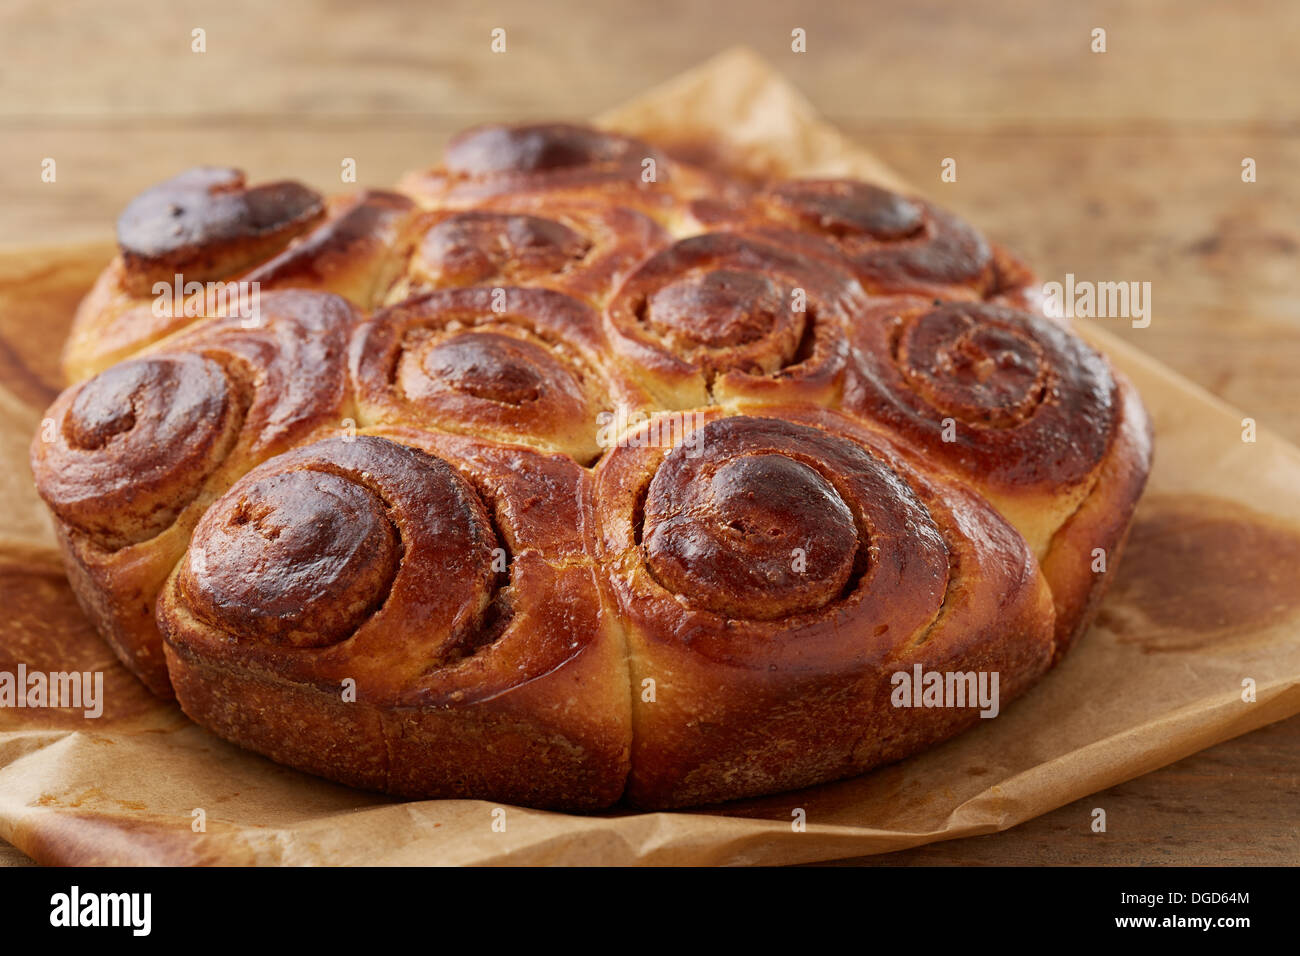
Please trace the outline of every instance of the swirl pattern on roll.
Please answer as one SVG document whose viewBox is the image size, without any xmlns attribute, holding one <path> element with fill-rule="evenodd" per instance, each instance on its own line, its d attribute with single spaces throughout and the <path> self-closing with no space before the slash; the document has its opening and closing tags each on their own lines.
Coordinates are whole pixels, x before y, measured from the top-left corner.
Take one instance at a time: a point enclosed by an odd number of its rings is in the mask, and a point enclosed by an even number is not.
<svg viewBox="0 0 1300 956">
<path fill-rule="evenodd" d="M 222 657 L 276 669 L 295 679 L 329 682 L 353 677 L 367 690 L 395 701 L 429 694 L 488 695 L 554 667 L 599 636 L 599 626 L 577 634 L 573 627 L 600 610 L 582 537 L 590 504 L 585 475 L 571 462 L 483 443 L 471 438 L 387 426 L 350 437 L 328 438 L 273 458 L 241 479 L 207 512 L 176 575 L 170 609 L 174 640 L 215 653 L 228 644 Z M 541 619 L 553 630 L 544 640 L 529 640 L 527 630 Z M 539 495 L 546 487 L 564 496 L 546 504 Z"/>
<path fill-rule="evenodd" d="M 58 428 L 55 442 L 33 442 L 33 464 L 39 489 L 60 518 L 117 546 L 145 539 L 168 525 L 240 443 L 247 455 L 266 457 L 313 429 L 338 420 L 347 388 L 345 369 L 346 342 L 358 316 L 338 297 L 295 291 L 265 295 L 256 321 L 237 316 L 217 317 L 138 358 L 126 361 L 65 392 L 49 411 Z"/>
<path fill-rule="evenodd" d="M 223 278 L 276 251 L 324 215 L 324 202 L 318 194 L 292 181 L 248 187 L 241 170 L 198 166 L 144 191 L 127 206 L 118 221 L 117 235 L 126 269 L 126 284 L 131 294 L 147 295 L 156 281 L 170 282 L 176 272 L 193 281 Z"/>
<path fill-rule="evenodd" d="M 182 353 L 132 360 L 113 367 L 79 388 L 63 406 L 55 442 L 34 445 L 36 476 L 41 493 L 63 521 L 114 548 L 152 537 L 170 525 L 229 454 L 247 413 L 240 387 L 228 379 L 221 365 L 200 355 Z"/>
<path fill-rule="evenodd" d="M 184 550 L 190 532 L 210 501 L 256 463 L 339 423 L 352 409 L 346 369 L 346 343 L 359 317 L 345 301 L 335 296 L 296 291 L 264 294 L 256 318 L 229 316 L 208 319 L 144 354 L 117 365 L 60 395 L 47 413 L 51 428 L 32 442 L 31 461 L 37 489 L 53 513 L 70 572 L 79 582 L 82 605 L 125 662 L 161 695 L 169 692 L 152 606 L 163 579 Z"/>
<path fill-rule="evenodd" d="M 436 208 L 463 208 L 495 197 L 541 195 L 589 198 L 596 196 L 619 205 L 635 208 L 663 222 L 676 221 L 692 198 L 741 195 L 740 185 L 726 177 L 680 163 L 639 139 L 588 127 L 559 123 L 508 126 L 491 124 L 467 130 L 451 140 L 439 167 L 406 175 L 398 187 L 424 204 Z"/>
<path fill-rule="evenodd" d="M 321 226 L 293 243 L 288 249 L 249 272 L 242 281 L 258 284 L 261 290 L 284 289 L 314 289 L 341 295 L 363 309 L 371 309 L 378 304 L 405 264 L 409 240 L 407 233 L 416 207 L 409 198 L 394 192 L 368 190 L 353 198 L 332 203 L 330 216 Z"/>
<path fill-rule="evenodd" d="M 987 303 L 954 302 L 938 305 L 918 299 L 899 299 L 875 304 L 853 324 L 854 363 L 845 397 L 846 409 L 886 425 L 936 459 L 991 486 L 1011 489 L 1040 488 L 1061 492 L 1088 482 L 1107 450 L 1116 417 L 1115 382 L 1103 357 L 1058 325 L 1025 312 Z"/>
<path fill-rule="evenodd" d="M 862 305 L 862 289 L 849 275 L 832 264 L 738 234 L 710 233 L 682 240 L 646 260 L 620 288 L 606 309 L 606 320 L 621 358 L 663 407 L 680 408 L 706 404 L 711 396 L 718 401 L 802 398 L 824 403 L 837 399 L 847 355 L 844 330 L 847 315 Z"/>
<path fill-rule="evenodd" d="M 942 608 L 950 571 L 947 545 L 930 512 L 910 486 L 884 461 L 862 445 L 807 424 L 756 416 L 721 416 L 714 412 L 689 442 L 666 448 L 617 448 L 601 465 L 601 490 L 610 496 L 602 511 L 605 547 L 618 561 L 617 587 L 626 612 L 662 636 L 691 634 L 691 649 L 722 661 L 756 653 L 779 664 L 807 663 L 850 647 L 856 660 L 870 659 L 877 628 L 888 625 L 882 649 L 922 629 Z M 853 614 L 854 630 L 841 627 L 845 614 Z M 779 633 L 787 636 L 773 643 L 760 638 Z"/>
<path fill-rule="evenodd" d="M 767 187 L 752 198 L 729 204 L 709 199 L 694 204 L 696 215 L 706 226 L 749 229 L 781 241 L 790 241 L 791 233 L 814 235 L 826 245 L 825 253 L 847 261 L 866 290 L 874 295 L 907 293 L 963 299 L 996 297 L 1021 288 L 1033 279 L 1026 269 L 1008 253 L 990 244 L 977 230 L 950 212 L 924 200 L 906 197 L 863 181 L 829 180 L 787 180 Z"/>
<path fill-rule="evenodd" d="M 413 247 L 405 272 L 389 291 L 387 301 L 391 304 L 428 290 L 486 285 L 501 286 L 529 285 L 555 289 L 599 306 L 641 259 L 667 243 L 667 233 L 651 219 L 633 210 L 586 201 L 509 198 L 486 202 L 472 210 L 445 210 L 425 212 L 415 225 Z"/>
<path fill-rule="evenodd" d="M 206 513 L 196 530 L 178 577 L 179 598 L 198 619 L 251 645 L 324 649 L 350 638 L 382 605 L 391 627 L 404 634 L 422 620 L 431 640 L 418 650 L 385 645 L 389 665 L 397 667 L 412 653 L 409 668 L 445 661 L 459 652 L 481 625 L 494 592 L 493 552 L 498 540 L 474 488 L 445 462 L 392 442 L 360 435 L 356 440 L 332 439 L 283 456 L 244 477 Z"/>
<path fill-rule="evenodd" d="M 632 441 L 606 455 L 596 472 L 601 549 L 628 637 L 634 687 L 653 681 L 656 701 L 638 708 L 629 795 L 636 804 L 657 806 L 699 803 L 727 794 L 757 793 L 847 774 L 890 753 L 899 718 L 879 709 L 893 671 L 960 660 L 980 646 L 984 666 L 1005 670 L 1008 699 L 1049 666 L 1053 647 L 1050 594 L 1026 543 L 986 502 L 937 474 L 920 471 L 891 441 L 834 412 L 810 408 L 752 406 L 735 414 L 711 408 L 698 428 L 668 444 Z M 954 726 L 976 719 L 970 711 L 955 711 L 946 718 Z M 808 749 L 790 749 L 793 738 L 810 742 Z M 800 709 L 781 705 L 798 698 Z"/>
<path fill-rule="evenodd" d="M 141 195 L 123 217 L 135 225 L 119 228 L 120 253 L 79 306 L 63 357 L 64 372 L 70 381 L 82 380 L 205 319 L 269 291 L 292 289 L 337 294 L 363 309 L 373 309 L 404 268 L 409 248 L 409 225 L 417 209 L 411 199 L 395 192 L 371 191 L 325 201 L 316 195 L 310 208 L 294 183 L 243 190 L 243 174 L 235 170 L 200 170 L 188 172 Z M 147 262 L 143 243 L 148 232 L 174 229 L 176 250 L 156 243 Z M 174 227 L 165 222 L 169 209 L 178 210 Z M 288 220 L 278 226 L 277 214 Z M 139 204 L 145 212 L 131 212 Z"/>
<path fill-rule="evenodd" d="M 605 342 L 597 313 L 582 302 L 544 288 L 468 288 L 433 291 L 384 310 L 360 327 L 352 344 L 350 361 L 363 423 L 421 425 L 523 443 L 539 449 L 563 451 L 583 463 L 599 455 L 598 433 L 600 416 L 619 407 L 639 407 L 646 402 L 638 389 L 604 361 Z"/>
<path fill-rule="evenodd" d="M 667 456 L 648 488 L 641 534 L 648 567 L 657 580 L 687 603 L 735 618 L 769 620 L 819 610 L 848 592 L 851 597 L 860 589 L 889 608 L 905 593 L 928 602 L 916 619 L 927 619 L 938 607 L 947 579 L 947 563 L 938 529 L 912 493 L 858 446 L 830 440 L 824 433 L 772 419 L 746 419 L 707 426 L 701 436 L 708 456 L 694 459 L 679 449 Z M 913 560 L 894 559 L 909 527 Z M 791 564 L 796 551 L 802 551 L 808 562 L 796 571 Z M 867 556 L 872 549 L 880 556 L 873 562 Z"/>
<path fill-rule="evenodd" d="M 1133 386 L 1065 326 L 1018 310 L 1035 304 L 1032 271 L 949 212 L 862 182 L 747 178 L 686 157 L 738 158 L 704 144 L 676 143 L 672 155 L 627 136 L 567 124 L 481 127 L 454 139 L 440 166 L 408 176 L 396 193 L 368 190 L 326 200 L 293 183 L 249 188 L 236 170 L 195 170 L 142 195 L 118 224 L 120 252 L 80 306 L 64 365 L 81 382 L 57 398 L 31 452 L 78 602 L 129 668 L 213 733 L 294 768 L 408 798 L 471 798 L 544 808 L 677 807 L 754 796 L 835 780 L 912 754 L 987 717 L 970 699 L 916 712 L 893 699 L 899 675 L 994 676 L 995 710 L 1030 687 L 1089 624 L 1114 566 L 1151 464 L 1151 429 Z M 252 317 L 178 287 L 179 314 L 158 314 L 144 280 L 173 277 L 258 283 Z"/>
<path fill-rule="evenodd" d="M 629 729 L 626 671 L 590 558 L 591 494 L 588 474 L 568 459 L 458 436 L 396 426 L 327 439 L 276 456 L 248 474 L 209 509 L 160 600 L 159 620 L 168 641 L 168 659 L 183 705 L 193 708 L 218 674 L 248 668 L 295 688 L 294 715 L 315 730 L 304 737 L 282 733 L 259 712 L 206 713 L 208 725 L 272 757 L 353 783 L 413 796 L 482 796 L 541 805 L 601 806 L 618 797 L 626 778 Z M 318 733 L 342 744 L 323 758 Z M 339 689 L 352 685 L 355 701 L 339 704 Z M 285 707 L 282 697 L 271 696 L 267 708 Z"/>
</svg>

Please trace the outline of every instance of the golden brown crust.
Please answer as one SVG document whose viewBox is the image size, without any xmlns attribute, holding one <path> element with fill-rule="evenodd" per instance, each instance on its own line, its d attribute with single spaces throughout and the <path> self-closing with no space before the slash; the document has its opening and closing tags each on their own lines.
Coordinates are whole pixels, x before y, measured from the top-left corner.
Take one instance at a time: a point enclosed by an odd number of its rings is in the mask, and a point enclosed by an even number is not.
<svg viewBox="0 0 1300 956">
<path fill-rule="evenodd" d="M 366 191 L 355 197 L 333 203 L 330 217 L 322 226 L 303 237 L 283 252 L 249 272 L 242 281 L 258 284 L 262 290 L 289 288 L 313 289 L 339 294 L 366 311 L 375 307 L 404 266 L 409 252 L 409 225 L 416 211 L 414 202 L 400 194 L 383 191 Z"/>
<path fill-rule="evenodd" d="M 189 309 L 154 308 L 153 301 L 126 292 L 126 267 L 120 254 L 110 263 L 78 306 L 67 340 L 63 344 L 61 363 L 65 381 L 69 384 L 82 381 L 133 355 L 154 342 L 192 323 L 198 311 L 197 304 Z"/>
<path fill-rule="evenodd" d="M 743 228 L 782 243 L 803 241 L 809 249 L 847 262 L 866 290 L 873 295 L 911 294 L 952 299 L 1015 297 L 1034 280 L 1031 272 L 1011 254 L 989 243 L 979 232 L 957 216 L 929 202 L 856 180 L 788 180 L 768 185 L 755 194 L 721 202 L 712 197 L 692 204 L 693 216 L 708 228 Z"/>
<path fill-rule="evenodd" d="M 523 443 L 545 451 L 561 451 L 586 464 L 599 454 L 601 414 L 612 414 L 618 407 L 643 408 L 649 402 L 644 393 L 605 358 L 608 346 L 596 312 L 582 302 L 546 288 L 471 288 L 430 292 L 381 311 L 359 328 L 352 344 L 350 361 L 362 424 L 411 424 Z"/>
<path fill-rule="evenodd" d="M 281 456 L 248 474 L 208 511 L 162 597 L 159 614 L 181 705 L 191 717 L 252 748 L 302 766 L 304 732 L 332 736 L 336 717 L 359 746 L 355 754 L 305 746 L 310 768 L 327 776 L 410 796 L 471 796 L 565 806 L 604 806 L 618 799 L 626 772 L 629 718 L 621 643 L 605 608 L 582 537 L 590 515 L 589 480 L 573 462 L 447 436 L 397 431 L 324 440 Z M 230 710 L 210 686 L 224 672 L 254 674 L 257 706 L 249 718 Z M 538 519 L 539 497 L 558 485 L 567 491 L 575 522 L 563 526 Z M 261 569 L 255 581 L 248 581 L 249 566 Z M 350 680 L 355 697 L 342 706 Z"/>
<path fill-rule="evenodd" d="M 196 170 L 146 193 L 123 218 L 121 252 L 83 303 L 64 356 L 70 376 L 100 375 L 58 397 L 31 457 L 80 603 L 131 668 L 215 733 L 284 763 L 346 783 L 410 797 L 475 797 L 553 808 L 678 807 L 834 780 L 907 755 L 977 723 L 982 705 L 901 707 L 899 677 L 993 678 L 998 709 L 1025 690 L 1081 636 L 1111 578 L 1151 462 L 1150 426 L 1134 390 L 1063 324 L 1042 319 L 1033 272 L 959 218 L 927 202 L 848 180 L 742 181 L 683 162 L 631 137 L 563 124 L 472 129 L 452 142 L 441 165 L 405 178 L 398 193 L 372 191 L 325 201 L 293 183 L 248 189 L 236 170 Z M 257 282 L 261 324 L 182 288 L 175 313 L 154 310 L 146 278 Z"/>
<path fill-rule="evenodd" d="M 542 196 L 506 196 L 488 200 L 469 210 L 443 209 L 424 212 L 412 226 L 412 248 L 405 271 L 390 288 L 385 299 L 390 305 L 429 290 L 474 286 L 537 286 L 563 292 L 599 307 L 642 258 L 666 244 L 669 236 L 655 221 L 639 212 L 586 199 L 563 200 Z"/>
<path fill-rule="evenodd" d="M 339 294 L 361 309 L 373 308 L 404 267 L 410 244 L 408 226 L 416 211 L 411 199 L 393 192 L 370 191 L 326 203 L 317 196 L 312 216 L 300 216 L 282 228 L 266 227 L 268 199 L 258 199 L 259 189 L 232 192 L 224 184 L 185 207 L 185 244 L 176 254 L 162 255 L 145 270 L 142 257 L 125 246 L 80 305 L 62 357 L 66 380 L 78 382 L 209 316 L 233 312 L 267 291 L 302 289 Z M 193 177 L 193 171 L 141 195 L 156 219 L 176 190 L 175 184 Z M 289 190 L 294 197 L 305 190 L 293 184 L 273 184 L 269 193 L 274 198 Z M 224 169 L 231 182 L 243 184 L 243 173 Z M 195 191 L 187 188 L 174 200 L 178 202 Z M 243 208 L 251 204 L 257 216 Z"/>
<path fill-rule="evenodd" d="M 960 302 L 937 305 L 916 299 L 884 300 L 856 320 L 853 329 L 854 360 L 844 404 L 847 410 L 882 426 L 981 492 L 1011 521 L 1035 550 L 1056 599 L 1058 660 L 1090 622 L 1149 472 L 1151 457 L 1150 426 L 1131 386 L 1121 381 L 1106 360 L 1058 323 L 1001 305 Z"/>
<path fill-rule="evenodd" d="M 674 222 L 684 215 L 689 201 L 695 198 L 741 195 L 743 188 L 726 178 L 673 160 L 648 144 L 634 138 L 592 128 L 559 123 L 510 126 L 490 124 L 464 131 L 450 141 L 441 164 L 431 169 L 407 174 L 397 187 L 426 206 L 438 208 L 465 208 L 496 197 L 542 195 L 554 198 L 573 196 L 636 209 L 662 222 Z"/>
<path fill-rule="evenodd" d="M 1042 560 L 1043 571 L 1052 589 L 1056 611 L 1056 660 L 1060 661 L 1091 624 L 1117 569 L 1137 504 L 1144 489 L 1153 457 L 1153 436 L 1151 423 L 1134 387 L 1116 371 L 1119 413 L 1110 445 L 1092 489 L 1076 511 L 1057 529 Z"/>
<path fill-rule="evenodd" d="M 1115 382 L 1105 360 L 1063 327 L 1031 314 L 988 303 L 958 302 L 936 304 L 915 298 L 883 299 L 855 318 L 852 328 L 853 359 L 843 407 L 857 416 L 880 423 L 975 486 L 1008 516 L 1041 557 L 1052 535 L 1091 490 L 1115 432 L 1118 413 Z"/>
<path fill-rule="evenodd" d="M 1045 315 L 1044 298 L 1041 285 L 1031 268 L 1008 249 L 994 243 L 993 252 L 995 277 L 993 287 L 985 296 L 993 303 L 1029 312 L 1040 316 Z"/>
<path fill-rule="evenodd" d="M 248 188 L 241 170 L 198 166 L 143 192 L 127 206 L 117 223 L 117 236 L 124 266 L 124 289 L 129 295 L 148 296 L 156 281 L 170 283 L 177 272 L 186 275 L 188 280 L 202 282 L 231 275 L 274 252 L 324 216 L 323 200 L 317 193 L 295 182 L 278 182 Z"/>
<path fill-rule="evenodd" d="M 52 437 L 39 433 L 32 443 L 31 462 L 37 488 L 54 514 L 68 572 L 80 601 L 123 660 L 158 694 L 170 694 L 152 609 L 158 588 L 186 547 L 191 530 L 211 501 L 244 471 L 352 414 L 345 365 L 346 342 L 358 316 L 345 301 L 333 296 L 297 291 L 264 295 L 258 325 L 237 317 L 215 318 L 64 392 L 46 414 L 56 425 Z"/>
<path fill-rule="evenodd" d="M 607 325 L 620 362 L 664 408 L 688 408 L 705 404 L 711 397 L 719 402 L 803 400 L 830 404 L 839 398 L 848 354 L 845 336 L 847 316 L 865 305 L 859 285 L 831 264 L 736 233 L 709 233 L 682 240 L 650 257 L 623 284 L 605 311 Z"/>
<path fill-rule="evenodd" d="M 326 204 L 318 194 L 297 183 L 282 182 L 248 188 L 241 170 L 199 166 L 144 191 L 129 204 L 118 221 L 119 253 L 78 308 L 63 354 L 64 376 L 69 383 L 83 380 L 212 312 L 206 283 L 231 281 L 249 268 L 281 251 L 296 237 L 326 218 Z"/>
<path fill-rule="evenodd" d="M 1025 542 L 985 502 L 946 479 L 915 471 L 884 441 L 841 415 L 805 407 L 756 408 L 735 417 L 715 408 L 700 413 L 705 423 L 670 449 L 648 445 L 619 447 L 601 462 L 596 481 L 602 555 L 627 633 L 633 687 L 653 690 L 635 703 L 633 756 L 628 798 L 643 808 L 681 806 L 787 789 L 848 775 L 944 737 L 977 718 L 972 707 L 937 714 L 903 712 L 888 705 L 892 674 L 922 664 L 925 670 L 997 670 L 1004 702 L 1034 681 L 1051 661 L 1053 617 L 1049 591 Z"/>
</svg>

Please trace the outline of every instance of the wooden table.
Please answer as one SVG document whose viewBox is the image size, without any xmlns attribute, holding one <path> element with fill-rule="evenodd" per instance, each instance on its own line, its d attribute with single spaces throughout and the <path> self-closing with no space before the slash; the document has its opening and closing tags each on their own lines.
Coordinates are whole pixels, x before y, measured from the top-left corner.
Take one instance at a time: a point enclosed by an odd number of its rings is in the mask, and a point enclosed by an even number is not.
<svg viewBox="0 0 1300 956">
<path fill-rule="evenodd" d="M 1300 444 L 1300 296 L 1296 278 L 1300 260 L 1300 61 L 1286 39 L 1300 34 L 1300 4 L 1279 0 L 1056 3 L 889 0 L 810 11 L 802 4 L 731 0 L 538 4 L 516 0 L 491 3 L 221 3 L 66 0 L 6 4 L 0 22 L 0 243 L 105 238 L 121 206 L 143 186 L 196 162 L 239 164 L 257 179 L 292 176 L 334 189 L 343 158 L 356 159 L 361 185 L 387 186 L 402 170 L 431 160 L 452 131 L 485 120 L 590 116 L 732 45 L 747 44 L 787 74 L 825 114 L 923 189 L 1025 254 L 1046 278 L 1151 281 L 1154 321 L 1144 330 L 1113 322 L 1118 333 L 1273 430 Z M 871 860 L 875 863 L 1300 863 L 1300 716 L 1240 738 L 997 835 L 935 845 Z M 1091 807 L 1106 806 L 1111 832 L 1092 835 L 1087 824 Z M 938 181 L 943 158 L 957 159 L 957 183 Z M 506 29 L 506 53 L 490 52 L 491 30 Z M 806 30 L 807 53 L 791 52 L 791 30 Z M 1093 28 L 1106 29 L 1106 53 L 1091 52 Z M 1257 163 L 1258 182 L 1241 182 L 1244 157 Z M 41 163 L 55 158 L 57 182 L 41 182 Z M 195 29 L 205 30 L 206 53 L 190 51 Z"/>
</svg>

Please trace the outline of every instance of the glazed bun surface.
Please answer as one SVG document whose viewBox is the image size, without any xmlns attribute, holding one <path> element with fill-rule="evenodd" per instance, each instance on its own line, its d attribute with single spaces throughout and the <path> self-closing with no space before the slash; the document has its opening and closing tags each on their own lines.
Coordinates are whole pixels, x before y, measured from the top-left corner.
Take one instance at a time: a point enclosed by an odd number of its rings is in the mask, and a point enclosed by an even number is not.
<svg viewBox="0 0 1300 956">
<path fill-rule="evenodd" d="M 477 127 L 454 138 L 439 165 L 406 175 L 396 189 L 326 198 L 298 183 L 249 184 L 238 170 L 198 167 L 144 192 L 118 221 L 119 253 L 81 305 L 63 357 L 69 387 L 53 403 L 30 452 L 37 487 L 53 515 L 70 580 L 82 607 L 128 668 L 205 728 L 279 762 L 344 783 L 410 798 L 477 798 L 553 809 L 676 808 L 767 794 L 843 778 L 910 755 L 980 723 L 979 681 L 993 679 L 996 712 L 1035 684 L 1085 633 L 1116 568 L 1151 462 L 1151 427 L 1133 386 L 1068 327 L 1034 312 L 1035 276 L 1020 260 L 935 203 L 850 180 L 740 181 L 632 137 L 568 123 Z M 940 708 L 899 706 L 899 676 L 939 673 L 971 690 Z"/>
</svg>

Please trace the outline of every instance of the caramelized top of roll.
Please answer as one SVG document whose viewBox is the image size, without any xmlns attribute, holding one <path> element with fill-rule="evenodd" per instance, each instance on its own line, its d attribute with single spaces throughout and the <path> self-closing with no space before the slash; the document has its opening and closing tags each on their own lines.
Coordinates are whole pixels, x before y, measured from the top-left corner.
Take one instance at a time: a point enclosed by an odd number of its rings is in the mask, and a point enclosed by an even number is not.
<svg viewBox="0 0 1300 956">
<path fill-rule="evenodd" d="M 341 417 L 347 392 L 346 343 L 359 318 L 349 304 L 336 296 L 296 291 L 264 294 L 256 317 L 225 316 L 209 319 L 138 358 L 125 361 L 64 392 L 47 413 L 57 426 L 53 442 L 38 434 L 32 445 L 32 464 L 38 490 L 57 516 L 110 550 L 149 539 L 167 528 L 203 489 L 208 480 L 233 457 L 246 468 Z"/>
<path fill-rule="evenodd" d="M 641 534 L 646 563 L 658 581 L 688 604 L 736 618 L 768 620 L 817 611 L 864 586 L 874 600 L 902 599 L 893 589 L 910 581 L 910 600 L 925 603 L 942 595 L 948 567 L 943 541 L 926 509 L 890 469 L 860 446 L 817 429 L 772 418 L 738 416 L 715 419 L 704 426 L 697 439 L 701 455 L 680 444 L 664 457 L 646 491 Z"/>
<path fill-rule="evenodd" d="M 286 288 L 309 288 L 338 293 L 365 309 L 373 308 L 404 264 L 408 251 L 407 226 L 415 211 L 415 205 L 409 198 L 394 192 L 367 190 L 345 201 L 332 203 L 329 218 L 316 229 L 302 237 L 287 249 L 244 276 L 245 282 L 258 282 L 263 290 Z"/>
<path fill-rule="evenodd" d="M 641 140 L 590 127 L 567 124 L 539 124 L 508 126 L 492 124 L 471 129 L 455 137 L 447 148 L 443 163 L 429 170 L 407 174 L 398 187 L 432 208 L 463 208 L 492 198 L 546 196 L 591 200 L 595 198 L 643 211 L 662 223 L 674 222 L 687 210 L 689 201 L 711 197 L 735 198 L 747 191 L 740 183 L 724 175 L 679 163 Z"/>
<path fill-rule="evenodd" d="M 956 302 L 937 305 L 916 298 L 876 304 L 853 324 L 854 362 L 845 396 L 845 408 L 887 426 L 931 455 L 982 481 L 1009 488 L 1030 486 L 1061 490 L 1089 479 L 1108 448 L 1117 412 L 1115 382 L 1104 359 L 1068 330 L 1035 315 L 987 303 Z"/>
<path fill-rule="evenodd" d="M 36 479 L 42 495 L 63 521 L 116 547 L 147 539 L 164 530 L 193 499 L 233 446 L 246 413 L 246 399 L 219 363 L 196 354 L 173 354 L 132 360 L 115 366 L 85 383 L 66 404 L 55 443 L 38 446 L 43 452 L 35 461 Z"/>
<path fill-rule="evenodd" d="M 813 252 L 820 243 L 823 255 L 847 261 L 866 290 L 873 294 L 911 293 L 949 298 L 986 298 L 1003 292 L 1006 284 L 1025 279 L 1008 258 L 1006 268 L 999 268 L 999 255 L 980 233 L 958 217 L 924 200 L 906 197 L 872 184 L 853 180 L 791 180 L 774 183 L 753 196 L 729 203 L 709 199 L 693 204 L 696 217 L 708 228 L 744 229 L 784 243 L 820 240 L 802 247 Z"/>
<path fill-rule="evenodd" d="M 576 169 L 606 171 L 639 165 L 642 158 L 661 155 L 647 144 L 631 137 L 606 132 L 582 125 L 553 123 L 528 125 L 483 125 L 458 134 L 447 147 L 444 160 L 446 166 L 452 173 L 467 177 L 481 177 L 511 173 L 537 174 Z"/>
<path fill-rule="evenodd" d="M 475 199 L 510 193 L 617 187 L 628 187 L 634 191 L 646 191 L 651 184 L 642 179 L 647 159 L 654 162 L 657 180 L 668 175 L 668 161 L 662 154 L 640 140 L 579 125 L 565 124 L 506 125 L 490 124 L 470 129 L 456 136 L 447 147 L 442 166 L 406 182 L 431 195 L 442 195 L 456 200 Z"/>
<path fill-rule="evenodd" d="M 740 233 L 708 233 L 679 241 L 646 260 L 615 294 L 605 313 L 616 343 L 636 375 L 638 370 L 662 404 L 704 404 L 707 390 L 722 393 L 774 390 L 779 386 L 806 389 L 813 401 L 834 398 L 834 386 L 844 362 L 843 325 L 849 312 L 862 304 L 862 289 L 848 274 L 833 264 Z"/>
<path fill-rule="evenodd" d="M 207 512 L 197 528 L 177 582 L 189 611 L 210 625 L 249 641 L 309 648 L 331 646 L 349 637 L 396 589 L 409 604 L 408 613 L 425 612 L 432 630 L 446 628 L 445 640 L 454 642 L 458 633 L 478 628 L 486 608 L 493 577 L 491 556 L 497 539 L 475 490 L 447 463 L 406 446 L 362 435 L 353 440 L 334 439 L 275 459 L 275 467 L 249 474 Z M 403 534 L 394 526 L 390 511 L 401 508 Z"/>
<path fill-rule="evenodd" d="M 642 640 L 687 651 L 723 665 L 804 675 L 876 665 L 908 654 L 942 627 L 945 642 L 978 640 L 959 626 L 970 615 L 993 622 L 997 603 L 1040 587 L 1038 567 L 1025 541 L 984 499 L 923 466 L 890 439 L 841 414 L 812 406 L 764 406 L 702 410 L 684 430 L 666 430 L 663 416 L 654 417 L 602 460 L 595 473 L 600 542 L 620 609 Z"/>
<path fill-rule="evenodd" d="M 390 289 L 387 300 L 390 304 L 427 290 L 485 285 L 503 286 L 518 285 L 540 286 L 571 294 L 595 305 L 602 305 L 614 286 L 629 274 L 640 260 L 668 243 L 667 233 L 650 218 L 637 211 L 586 200 L 510 196 L 488 201 L 471 210 L 434 210 L 423 213 L 413 226 L 413 247 L 403 278 Z"/>
<path fill-rule="evenodd" d="M 170 641 L 212 660 L 258 669 L 298 683 L 331 688 L 350 677 L 365 700 L 407 706 L 464 704 L 505 693 L 555 669 L 601 640 L 606 625 L 588 546 L 591 521 L 590 476 L 569 459 L 451 434 L 400 427 L 387 427 L 350 436 L 327 438 L 274 457 L 247 474 L 206 511 L 159 613 Z"/>
<path fill-rule="evenodd" d="M 637 389 L 603 364 L 604 339 L 598 317 L 588 305 L 547 288 L 450 289 L 424 294 L 382 311 L 359 328 L 351 348 L 351 367 L 363 425 L 394 424 L 422 426 L 522 443 L 546 451 L 564 451 L 582 463 L 598 455 L 597 433 L 600 415 L 619 407 L 645 404 Z"/>
<path fill-rule="evenodd" d="M 248 188 L 241 170 L 215 167 L 195 167 L 146 190 L 129 203 L 118 220 L 117 236 L 124 262 L 127 290 L 136 295 L 148 295 L 155 281 L 171 282 L 175 274 L 183 274 L 185 281 L 206 281 L 226 277 L 274 253 L 323 216 L 325 208 L 322 196 L 296 182 L 277 182 Z"/>
<path fill-rule="evenodd" d="M 531 277 L 557 273 L 586 257 L 591 247 L 590 241 L 562 223 L 532 215 L 472 210 L 436 224 L 424 235 L 418 253 L 426 271 L 433 280 L 452 285 L 475 285 L 496 277 Z"/>
</svg>

